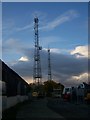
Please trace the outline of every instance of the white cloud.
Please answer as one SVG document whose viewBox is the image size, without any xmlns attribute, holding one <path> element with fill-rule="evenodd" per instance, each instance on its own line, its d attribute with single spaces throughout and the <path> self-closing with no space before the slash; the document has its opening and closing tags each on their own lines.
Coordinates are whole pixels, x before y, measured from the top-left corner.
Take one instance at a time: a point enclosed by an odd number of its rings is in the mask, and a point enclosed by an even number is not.
<svg viewBox="0 0 90 120">
<path fill-rule="evenodd" d="M 15 54 L 20 53 L 21 53 L 23 48 L 31 48 L 32 47 L 32 43 L 28 42 L 30 43 L 27 42 L 26 44 L 26 41 L 23 41 L 19 39 L 9 38 L 11 39 L 3 40 L 2 43 L 3 53 L 6 52 L 6 53 L 10 53 L 14 51 L 15 52 L 17 53 Z"/>
<path fill-rule="evenodd" d="M 77 46 L 77 47 L 69 53 L 72 55 L 76 55 L 77 58 L 82 57 L 88 57 L 88 46 Z"/>
<path fill-rule="evenodd" d="M 3 55 L 2 55 L 4 59 L 7 55 L 8 57 L 6 58 L 10 58 L 10 56 L 14 58 L 12 59 L 15 60 L 15 56 L 19 56 L 20 55 L 21 57 L 22 51 L 21 50 L 23 46 L 23 44 L 24 43 L 20 42 L 20 40 L 11 38 L 10 39 L 4 40 L 2 42 L 2 49 Z"/>
<path fill-rule="evenodd" d="M 61 53 L 60 49 L 56 48 L 50 48 L 50 52 L 55 53 Z M 43 48 L 43 50 L 48 51 L 48 49 L 47 48 Z"/>
<path fill-rule="evenodd" d="M 6 42 L 5 40 L 5 44 L 9 45 L 10 46 L 18 45 L 18 40 L 12 38 L 8 39 Z"/>
<path fill-rule="evenodd" d="M 88 73 L 86 72 L 87 73 L 83 73 L 79 75 L 72 76 L 64 81 L 65 86 L 76 86 L 84 82 L 87 83 L 88 83 Z"/>
<path fill-rule="evenodd" d="M 23 56 L 18 60 L 21 61 L 25 61 L 23 62 L 28 61 L 29 61 L 28 57 L 27 56 Z"/>
<path fill-rule="evenodd" d="M 66 22 L 70 21 L 78 16 L 78 13 L 74 10 L 70 10 L 66 12 L 58 17 L 52 21 L 48 22 L 47 23 L 43 20 L 44 25 L 38 28 L 41 30 L 52 30 L 56 28 L 58 26 Z M 20 31 L 30 29 L 28 28 L 33 28 L 33 24 L 31 24 L 33 23 L 29 24 L 20 28 L 17 28 L 16 31 Z M 35 14 L 33 15 L 37 14 L 37 15 L 41 17 L 39 18 L 44 19 L 43 18 L 45 19 L 45 14 L 44 16 L 43 14 L 44 17 L 42 18 L 42 12 L 41 14 L 40 10 L 39 12 L 37 11 L 33 13 Z"/>
<path fill-rule="evenodd" d="M 65 49 L 53 48 L 49 48 L 51 53 L 62 54 L 69 54 L 70 52 L 70 50 Z M 43 50 L 48 51 L 48 48 L 43 48 Z"/>
<path fill-rule="evenodd" d="M 64 23 L 65 22 L 73 20 L 72 19 L 77 17 L 78 16 L 77 12 L 73 10 L 70 10 L 65 13 L 61 15 L 54 20 L 48 23 L 44 26 L 43 25 L 40 29 L 48 30 L 52 30 L 58 26 Z"/>
<path fill-rule="evenodd" d="M 51 60 L 52 76 L 53 80 L 59 81 L 65 85 L 74 85 L 74 83 L 77 84 L 78 80 L 75 78 L 79 78 L 78 79 L 82 80 L 81 83 L 84 79 L 85 81 L 86 79 L 84 76 L 87 74 L 83 75 L 81 74 L 83 73 L 87 73 L 87 62 L 86 60 L 88 59 L 77 59 L 71 55 L 69 55 L 57 54 L 58 50 L 57 48 L 57 51 L 54 47 L 54 51 L 52 48 L 53 53 L 52 51 L 51 55 Z M 25 53 L 20 59 L 17 63 L 13 64 L 14 65 L 10 65 L 13 70 L 14 70 L 21 76 L 29 82 L 32 82 L 33 72 L 33 54 L 31 54 L 32 52 L 30 54 L 29 49 L 25 49 L 24 53 Z M 45 49 L 44 47 L 45 50 L 42 50 L 41 57 L 41 64 L 42 74 L 42 78 L 43 80 L 47 80 L 48 71 L 47 70 L 48 66 L 47 61 L 48 58 L 46 50 L 47 51 L 46 47 Z M 30 57 L 30 60 L 26 62 L 27 61 L 19 61 L 24 59 L 28 60 L 27 59 L 27 58 L 29 59 Z M 33 51 L 33 49 L 30 50 Z M 26 58 L 24 57 L 27 56 Z M 9 63 L 11 64 L 11 62 Z M 73 76 L 75 77 L 72 77 Z M 83 77 L 83 80 L 82 79 Z"/>
<path fill-rule="evenodd" d="M 61 53 L 60 50 L 61 49 L 53 48 L 49 50 L 52 52 L 55 53 Z"/>
<path fill-rule="evenodd" d="M 16 27 L 16 31 L 21 31 L 29 29 L 33 27 L 33 24 L 30 24 L 23 27 L 17 28 Z"/>
<path fill-rule="evenodd" d="M 80 76 L 72 76 L 72 79 L 76 80 L 81 83 L 82 82 L 88 82 L 88 73 L 84 73 L 82 74 L 78 75 Z"/>
</svg>

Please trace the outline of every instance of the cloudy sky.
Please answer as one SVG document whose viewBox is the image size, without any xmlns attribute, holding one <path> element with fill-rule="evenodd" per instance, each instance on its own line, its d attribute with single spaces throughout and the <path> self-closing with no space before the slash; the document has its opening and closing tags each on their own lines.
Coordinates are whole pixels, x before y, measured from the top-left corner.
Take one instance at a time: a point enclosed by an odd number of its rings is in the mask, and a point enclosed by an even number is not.
<svg viewBox="0 0 90 120">
<path fill-rule="evenodd" d="M 43 2 L 89 2 L 89 0 L 43 0 Z M 4 2 L 42 2 L 42 0 L 1 0 Z"/>
<path fill-rule="evenodd" d="M 65 2 L 59 3 L 26 3 L 20 2 L 22 3 L 3 3 L 2 6 L 2 34 L 3 38 L 2 45 L 2 54 L 3 52 L 2 60 L 10 67 L 18 73 L 21 77 L 25 79 L 28 83 L 33 82 L 33 61 L 34 51 L 33 53 L 34 47 L 34 23 L 33 18 L 37 15 L 39 19 L 39 38 L 40 44 L 43 48 L 41 52 L 40 51 L 41 56 L 42 74 L 43 78 L 41 80 L 46 81 L 48 76 L 46 75 L 48 74 L 47 51 L 48 45 L 51 50 L 51 56 L 52 76 L 53 80 L 54 80 L 68 86 L 75 85 L 76 85 L 84 81 L 87 82 L 88 80 L 88 69 L 87 65 L 88 55 L 88 2 L 74 3 Z"/>
</svg>

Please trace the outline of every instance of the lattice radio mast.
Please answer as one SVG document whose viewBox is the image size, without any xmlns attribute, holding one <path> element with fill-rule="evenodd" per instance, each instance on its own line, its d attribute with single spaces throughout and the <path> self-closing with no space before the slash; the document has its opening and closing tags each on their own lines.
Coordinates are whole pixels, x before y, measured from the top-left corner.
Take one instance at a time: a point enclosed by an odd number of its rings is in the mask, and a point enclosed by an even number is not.
<svg viewBox="0 0 90 120">
<path fill-rule="evenodd" d="M 48 81 L 51 81 L 52 80 L 51 67 L 51 62 L 50 53 L 50 49 L 48 47 Z"/>
<path fill-rule="evenodd" d="M 41 67 L 40 54 L 40 50 L 43 48 L 39 46 L 39 39 L 38 26 L 38 21 L 39 23 L 38 17 L 35 17 L 34 20 L 34 24 L 35 38 L 35 44 L 34 57 L 34 72 L 33 76 L 34 80 L 34 83 L 38 85 L 41 83 L 42 74 L 41 73 Z"/>
</svg>

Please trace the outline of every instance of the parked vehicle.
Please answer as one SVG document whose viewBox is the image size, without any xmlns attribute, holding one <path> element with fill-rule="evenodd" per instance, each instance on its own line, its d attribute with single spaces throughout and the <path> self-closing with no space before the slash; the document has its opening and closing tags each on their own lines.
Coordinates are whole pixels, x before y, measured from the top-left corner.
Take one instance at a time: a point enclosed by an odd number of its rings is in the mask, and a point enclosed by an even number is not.
<svg viewBox="0 0 90 120">
<path fill-rule="evenodd" d="M 71 97 L 71 87 L 65 87 L 63 91 L 63 99 L 67 101 L 70 101 Z"/>
</svg>

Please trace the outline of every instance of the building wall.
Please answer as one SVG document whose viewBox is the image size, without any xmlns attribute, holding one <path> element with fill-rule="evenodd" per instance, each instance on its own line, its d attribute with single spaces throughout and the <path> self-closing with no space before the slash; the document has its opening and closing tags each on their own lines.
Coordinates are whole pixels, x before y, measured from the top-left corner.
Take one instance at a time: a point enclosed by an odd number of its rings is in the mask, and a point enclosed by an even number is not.
<svg viewBox="0 0 90 120">
<path fill-rule="evenodd" d="M 18 95 L 18 96 L 9 97 L 5 96 L 2 96 L 2 102 L 3 100 L 2 105 L 2 110 L 4 110 L 13 106 L 17 104 L 18 103 L 22 102 L 26 100 L 28 100 L 28 96 L 22 96 Z"/>
<path fill-rule="evenodd" d="M 19 75 L 10 68 L 3 62 L 2 63 L 2 109 L 4 110 L 15 105 L 20 102 L 24 102 L 23 101 L 28 99 L 29 86 L 27 82 L 26 84 L 26 81 L 22 79 Z"/>
</svg>

